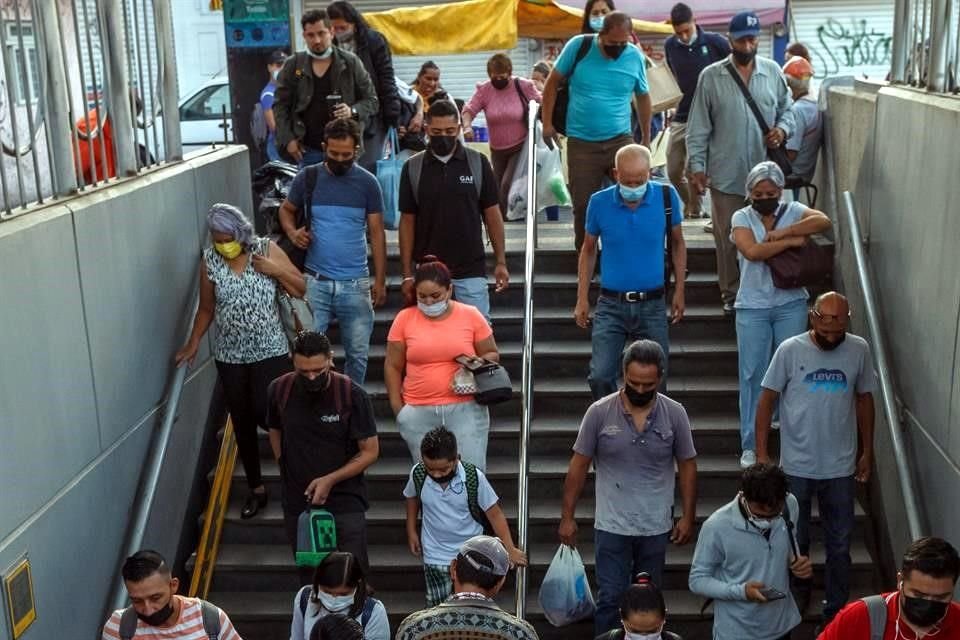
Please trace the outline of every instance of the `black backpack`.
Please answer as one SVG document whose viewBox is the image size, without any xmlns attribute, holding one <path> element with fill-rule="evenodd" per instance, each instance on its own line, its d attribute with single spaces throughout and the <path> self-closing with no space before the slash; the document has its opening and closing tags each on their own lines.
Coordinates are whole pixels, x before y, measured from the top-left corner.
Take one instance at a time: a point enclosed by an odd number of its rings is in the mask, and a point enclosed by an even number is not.
<svg viewBox="0 0 960 640">
<path fill-rule="evenodd" d="M 312 218 L 312 198 L 316 185 L 318 173 L 322 168 L 320 163 L 304 167 L 305 177 L 304 206 L 299 209 L 294 223 L 296 228 L 305 227 L 309 232 Z M 295 246 L 285 232 L 281 232 L 276 241 L 279 247 L 283 250 L 298 269 L 303 273 L 307 250 Z"/>
<path fill-rule="evenodd" d="M 594 40 L 595 35 L 586 35 L 583 38 L 579 47 L 572 67 L 565 81 L 560 84 L 557 89 L 553 113 L 553 125 L 555 130 L 561 134 L 566 135 L 566 123 L 569 104 L 569 85 L 578 64 L 588 53 L 591 46 Z"/>
<path fill-rule="evenodd" d="M 200 598 L 203 627 L 208 637 L 208 640 L 219 640 L 221 628 L 219 610 L 216 606 Z M 123 610 L 119 624 L 119 635 L 122 640 L 133 640 L 136 634 L 137 624 L 138 617 L 135 610 L 132 606 Z"/>
</svg>

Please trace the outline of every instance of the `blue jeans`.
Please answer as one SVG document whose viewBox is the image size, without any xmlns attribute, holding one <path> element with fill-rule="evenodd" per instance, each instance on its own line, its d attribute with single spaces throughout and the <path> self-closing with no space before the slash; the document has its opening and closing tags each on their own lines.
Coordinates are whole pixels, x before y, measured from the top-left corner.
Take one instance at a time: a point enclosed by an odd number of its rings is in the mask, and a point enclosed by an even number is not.
<svg viewBox="0 0 960 640">
<path fill-rule="evenodd" d="M 325 155 L 323 151 L 319 149 L 314 149 L 304 145 L 302 158 L 297 168 L 301 170 L 307 166 L 319 163 L 324 161 Z"/>
<path fill-rule="evenodd" d="M 669 338 L 665 302 L 662 298 L 633 303 L 623 302 L 601 295 L 598 300 L 593 320 L 592 337 L 592 353 L 588 381 L 594 401 L 616 391 L 622 370 L 622 354 L 627 342 L 643 338 L 654 340 L 662 347 L 665 355 L 669 355 Z M 666 380 L 666 370 L 662 379 Z"/>
<path fill-rule="evenodd" d="M 810 479 L 789 475 L 788 479 L 790 490 L 798 500 L 799 506 L 798 522 L 796 523 L 797 541 L 801 554 L 807 555 L 809 551 L 811 504 L 813 496 L 817 497 L 826 553 L 825 573 L 826 603 L 823 612 L 824 620 L 831 620 L 846 603 L 849 597 L 849 577 L 851 565 L 850 547 L 855 515 L 856 480 L 853 476 L 830 479 Z M 799 588 L 810 589 L 810 582 L 805 581 Z"/>
<path fill-rule="evenodd" d="M 489 286 L 486 277 L 470 277 L 472 278 L 453 279 L 452 282 L 454 290 L 453 296 L 456 301 L 473 306 L 481 312 L 489 323 L 490 317 Z"/>
<path fill-rule="evenodd" d="M 265 153 L 268 161 L 277 161 L 282 159 L 276 145 L 275 137 L 271 134 L 268 138 L 265 144 Z"/>
<path fill-rule="evenodd" d="M 598 589 L 597 607 L 594 620 L 596 637 L 620 626 L 619 601 L 622 595 L 633 582 L 638 573 L 645 572 L 649 574 L 653 583 L 662 588 L 665 555 L 670 533 L 651 536 L 627 536 L 611 533 L 597 529 L 595 533 L 595 549 L 596 577 Z"/>
<path fill-rule="evenodd" d="M 349 280 L 334 281 L 307 276 L 307 295 L 314 314 L 314 329 L 319 332 L 326 332 L 333 316 L 338 320 L 345 358 L 344 373 L 359 385 L 364 385 L 368 357 L 369 345 L 374 323 L 374 314 L 370 294 L 370 279 L 366 277 Z"/>
<path fill-rule="evenodd" d="M 805 300 L 798 300 L 769 309 L 736 309 L 736 325 L 739 365 L 739 400 L 741 443 L 743 450 L 756 450 L 755 426 L 756 411 L 761 391 L 761 383 L 776 349 L 784 340 L 804 332 L 807 326 L 807 308 Z"/>
</svg>

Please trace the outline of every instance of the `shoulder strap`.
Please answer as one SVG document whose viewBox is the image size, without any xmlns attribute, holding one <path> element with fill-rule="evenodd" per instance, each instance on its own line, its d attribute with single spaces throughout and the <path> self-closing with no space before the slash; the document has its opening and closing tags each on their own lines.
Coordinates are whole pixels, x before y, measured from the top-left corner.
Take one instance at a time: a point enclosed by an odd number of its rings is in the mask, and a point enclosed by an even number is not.
<svg viewBox="0 0 960 640">
<path fill-rule="evenodd" d="M 523 110 L 522 122 L 526 124 L 528 119 L 529 105 L 520 83 L 520 79 L 517 77 L 514 78 L 514 86 L 520 99 Z"/>
<path fill-rule="evenodd" d="M 582 59 L 586 57 L 593 42 L 595 36 L 591 34 L 584 36 L 579 47 L 572 66 L 570 72 L 567 77 L 568 82 L 573 75 L 577 66 Z"/>
<path fill-rule="evenodd" d="M 308 585 L 302 588 L 300 593 L 299 602 L 299 608 L 303 617 L 306 618 L 306 613 L 311 587 Z"/>
<path fill-rule="evenodd" d="M 464 145 L 463 147 L 466 153 L 469 168 L 474 179 L 474 184 L 478 198 L 481 196 L 483 176 L 483 155 L 479 152 L 471 148 Z"/>
<path fill-rule="evenodd" d="M 489 527 L 489 522 L 483 510 L 479 504 L 478 498 L 479 482 L 477 469 L 475 465 L 469 462 L 461 461 L 465 472 L 465 483 L 467 491 L 467 500 L 470 513 L 474 520 L 483 526 L 485 530 Z"/>
<path fill-rule="evenodd" d="M 426 478 L 426 470 L 424 464 L 421 462 L 415 465 L 412 472 L 413 479 L 417 497 L 420 497 Z"/>
<path fill-rule="evenodd" d="M 769 128 L 755 101 L 744 82 L 732 63 L 729 60 L 723 64 L 733 78 L 744 97 L 747 103 L 759 125 L 764 136 L 769 132 Z"/>
<path fill-rule="evenodd" d="M 305 182 L 304 209 L 302 213 L 302 218 L 301 223 L 309 231 L 312 218 L 312 199 L 316 186 L 318 175 L 319 165 L 308 165 L 305 169 Z"/>
<path fill-rule="evenodd" d="M 220 613 L 219 609 L 214 605 L 202 599 L 200 601 L 203 626 L 209 640 L 219 640 L 221 628 Z"/>
<path fill-rule="evenodd" d="M 276 402 L 280 413 L 284 412 L 290 396 L 295 380 L 296 372 L 289 372 L 282 375 L 273 382 L 273 397 L 271 401 Z"/>
<path fill-rule="evenodd" d="M 372 615 L 377 601 L 369 596 L 365 599 L 361 617 L 361 626 L 365 629 Z"/>
<path fill-rule="evenodd" d="M 794 524 L 789 512 L 789 506 L 785 504 L 781 515 L 786 525 L 790 547 L 795 557 L 799 557 L 800 553 L 799 546 L 796 539 Z"/>
<path fill-rule="evenodd" d="M 873 595 L 861 599 L 866 605 L 869 617 L 870 625 L 870 640 L 882 640 L 885 633 L 887 618 L 887 604 L 882 595 Z"/>
<path fill-rule="evenodd" d="M 350 378 L 343 374 L 331 372 L 332 391 L 334 396 L 335 407 L 338 414 L 348 414 L 351 409 L 351 382 Z"/>
<path fill-rule="evenodd" d="M 788 207 L 788 203 L 781 203 L 778 212 L 776 216 L 771 230 L 776 228 L 779 223 L 781 219 L 785 214 Z"/>
<path fill-rule="evenodd" d="M 672 229 L 671 225 L 673 214 L 672 200 L 669 187 L 668 185 L 662 183 L 661 187 L 665 217 L 665 246 L 666 260 L 664 280 L 664 287 L 669 286 L 669 278 L 672 268 L 672 241 L 671 237 Z"/>
<path fill-rule="evenodd" d="M 137 617 L 136 612 L 131 605 L 122 611 L 119 624 L 119 635 L 122 640 L 133 640 L 136 633 L 137 623 L 138 618 Z"/>
<path fill-rule="evenodd" d="M 425 151 L 420 151 L 409 158 L 407 162 L 408 168 L 408 173 L 415 202 L 419 203 L 418 193 L 424 158 Z"/>
</svg>

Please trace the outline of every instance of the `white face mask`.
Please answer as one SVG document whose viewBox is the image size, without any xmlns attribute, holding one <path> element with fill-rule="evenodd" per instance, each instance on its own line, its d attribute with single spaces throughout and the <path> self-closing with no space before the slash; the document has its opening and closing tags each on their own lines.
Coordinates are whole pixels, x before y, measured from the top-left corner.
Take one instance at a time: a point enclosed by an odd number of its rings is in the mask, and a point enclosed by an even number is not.
<svg viewBox="0 0 960 640">
<path fill-rule="evenodd" d="M 426 304 L 418 301 L 418 307 L 423 314 L 431 318 L 435 318 L 440 316 L 447 311 L 449 300 L 442 300 L 432 304 Z"/>
<path fill-rule="evenodd" d="M 663 628 L 665 623 L 662 623 L 660 629 L 655 632 L 642 634 L 640 633 L 635 633 L 628 631 L 624 628 L 625 633 L 624 640 L 661 640 Z"/>
<path fill-rule="evenodd" d="M 334 613 L 345 611 L 353 605 L 356 595 L 356 591 L 346 595 L 340 596 L 335 596 L 327 593 L 321 590 L 316 593 L 317 599 L 323 608 L 329 612 Z"/>
<path fill-rule="evenodd" d="M 746 500 L 743 498 L 743 506 L 748 515 L 748 519 L 753 526 L 762 531 L 766 531 L 772 528 L 774 520 L 772 519 L 765 519 L 757 517 L 751 512 Z"/>
</svg>

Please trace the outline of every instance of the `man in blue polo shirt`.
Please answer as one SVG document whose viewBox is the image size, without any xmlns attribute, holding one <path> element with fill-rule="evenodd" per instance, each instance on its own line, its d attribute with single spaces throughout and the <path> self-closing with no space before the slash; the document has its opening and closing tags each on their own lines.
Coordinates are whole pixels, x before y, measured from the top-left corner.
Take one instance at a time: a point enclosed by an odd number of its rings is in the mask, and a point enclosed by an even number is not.
<svg viewBox="0 0 960 640">
<path fill-rule="evenodd" d="M 616 391 L 620 354 L 628 340 L 647 338 L 658 342 L 665 353 L 670 353 L 665 298 L 664 248 L 667 235 L 672 243 L 672 267 L 676 277 L 672 305 L 672 323 L 681 321 L 685 308 L 686 248 L 681 229 L 682 217 L 679 198 L 673 186 L 649 182 L 651 158 L 649 150 L 641 145 L 629 144 L 617 151 L 615 174 L 618 184 L 593 194 L 587 210 L 586 234 L 579 259 L 577 301 L 574 316 L 579 327 L 587 328 L 589 324 L 589 289 L 597 258 L 598 242 L 604 247 L 601 256 L 601 290 L 593 320 L 592 355 L 588 380 L 595 401 Z M 665 205 L 669 201 L 671 210 L 671 229 L 667 234 Z"/>
<path fill-rule="evenodd" d="M 584 238 L 584 223 L 588 201 L 612 168 L 615 154 L 620 147 L 633 142 L 631 116 L 631 108 L 635 98 L 643 144 L 649 147 L 652 106 L 648 91 L 644 57 L 640 49 L 631 43 L 632 21 L 627 14 L 617 11 L 605 15 L 602 28 L 597 35 L 578 35 L 567 42 L 547 80 L 543 93 L 543 135 L 547 140 L 556 136 L 554 109 L 558 89 L 564 81 L 568 86 L 569 101 L 565 124 L 567 136 L 568 166 L 578 168 L 570 173 L 570 187 L 574 210 L 575 248 L 580 251 Z"/>
<path fill-rule="evenodd" d="M 705 31 L 697 25 L 691 8 L 683 3 L 678 3 L 671 9 L 670 20 L 675 34 L 665 39 L 664 46 L 666 62 L 675 77 L 683 95 L 670 122 L 670 134 L 667 152 L 667 171 L 670 181 L 677 189 L 684 202 L 684 217 L 699 217 L 701 213 L 701 198 L 699 194 L 688 188 L 686 177 L 686 140 L 687 120 L 700 73 L 706 66 L 726 58 L 730 52 L 730 46 L 725 37 L 718 33 Z"/>
<path fill-rule="evenodd" d="M 344 373 L 360 386 L 364 383 L 371 335 L 374 321 L 373 307 L 383 305 L 386 297 L 385 279 L 386 247 L 383 219 L 383 198 L 377 178 L 355 163 L 361 146 L 361 131 L 353 119 L 341 118 L 330 122 L 325 129 L 325 160 L 316 170 L 316 184 L 312 195 L 309 228 L 296 226 L 296 213 L 306 205 L 307 169 L 302 169 L 293 180 L 287 199 L 281 207 L 279 218 L 283 230 L 294 245 L 307 251 L 304 268 L 307 284 L 307 295 L 314 314 L 315 331 L 325 333 L 333 317 L 338 319 L 346 360 Z M 367 253 L 367 233 L 369 233 L 374 269 L 374 282 L 370 283 Z"/>
</svg>

